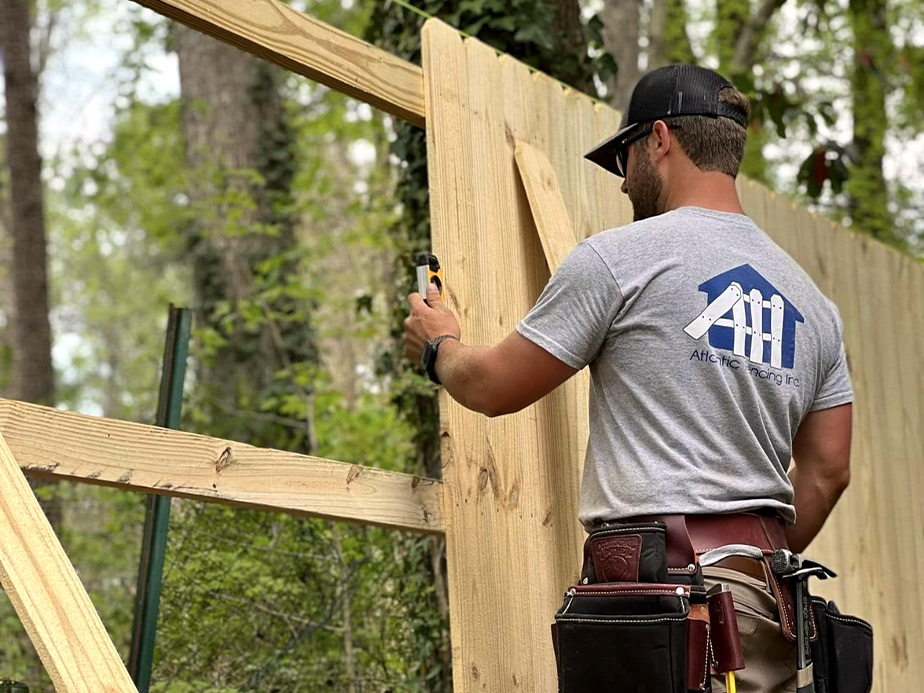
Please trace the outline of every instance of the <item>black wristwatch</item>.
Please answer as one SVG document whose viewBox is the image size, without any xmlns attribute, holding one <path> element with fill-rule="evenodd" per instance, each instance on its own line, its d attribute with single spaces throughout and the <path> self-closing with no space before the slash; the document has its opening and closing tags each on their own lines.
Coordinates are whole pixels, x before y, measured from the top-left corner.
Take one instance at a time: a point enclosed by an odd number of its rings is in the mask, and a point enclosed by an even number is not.
<svg viewBox="0 0 924 693">
<path fill-rule="evenodd" d="M 421 357 L 421 366 L 431 381 L 437 384 L 441 384 L 435 369 L 439 345 L 444 341 L 451 339 L 459 340 L 456 336 L 447 334 L 426 342 Z"/>
</svg>

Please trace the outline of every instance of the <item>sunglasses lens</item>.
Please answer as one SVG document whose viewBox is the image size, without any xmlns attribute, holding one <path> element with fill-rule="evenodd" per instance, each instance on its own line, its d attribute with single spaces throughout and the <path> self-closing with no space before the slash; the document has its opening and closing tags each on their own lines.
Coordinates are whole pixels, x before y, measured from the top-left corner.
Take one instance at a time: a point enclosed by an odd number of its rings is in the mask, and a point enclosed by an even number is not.
<svg viewBox="0 0 924 693">
<path fill-rule="evenodd" d="M 627 168 L 628 150 L 626 146 L 619 151 L 617 155 L 617 165 L 618 171 L 617 171 L 620 176 L 625 177 Z"/>
</svg>

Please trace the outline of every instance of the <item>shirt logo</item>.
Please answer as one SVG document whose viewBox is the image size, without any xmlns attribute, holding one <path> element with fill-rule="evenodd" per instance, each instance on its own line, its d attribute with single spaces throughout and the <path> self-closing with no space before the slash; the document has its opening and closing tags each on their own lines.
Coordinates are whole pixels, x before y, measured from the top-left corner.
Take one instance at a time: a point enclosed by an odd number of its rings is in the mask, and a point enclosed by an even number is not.
<svg viewBox="0 0 924 693">
<path fill-rule="evenodd" d="M 730 350 L 754 363 L 767 364 L 774 368 L 793 368 L 795 356 L 797 323 L 804 323 L 803 315 L 773 286 L 747 263 L 718 275 L 699 285 L 698 289 L 708 295 L 706 309 L 683 329 L 685 333 L 698 340 L 708 333 L 708 343 L 714 349 Z"/>
</svg>

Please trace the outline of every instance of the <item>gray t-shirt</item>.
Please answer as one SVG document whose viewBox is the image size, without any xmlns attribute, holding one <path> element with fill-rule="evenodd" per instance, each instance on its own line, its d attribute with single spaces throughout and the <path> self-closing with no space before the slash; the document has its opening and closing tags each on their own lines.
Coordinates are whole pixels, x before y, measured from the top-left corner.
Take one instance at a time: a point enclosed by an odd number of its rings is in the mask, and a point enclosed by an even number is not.
<svg viewBox="0 0 924 693">
<path fill-rule="evenodd" d="M 842 341 L 842 324 L 835 305 L 824 297 L 808 275 L 748 217 L 685 206 L 674 211 L 602 233 L 580 243 L 556 271 L 533 309 L 517 327 L 519 333 L 575 369 L 591 365 L 590 434 L 583 477 L 580 519 L 587 528 L 597 522 L 647 514 L 735 512 L 765 508 L 776 510 L 786 521 L 795 522 L 792 487 L 787 475 L 795 433 L 807 413 L 851 402 L 853 398 Z"/>
</svg>

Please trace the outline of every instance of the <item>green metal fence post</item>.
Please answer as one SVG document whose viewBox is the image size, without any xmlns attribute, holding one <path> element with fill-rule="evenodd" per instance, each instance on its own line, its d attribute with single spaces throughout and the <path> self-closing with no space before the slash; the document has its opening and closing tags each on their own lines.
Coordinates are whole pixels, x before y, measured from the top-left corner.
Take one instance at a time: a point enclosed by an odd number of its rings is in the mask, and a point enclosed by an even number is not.
<svg viewBox="0 0 924 693">
<path fill-rule="evenodd" d="M 171 501 L 169 496 L 148 495 L 138 580 L 129 664 L 129 672 L 140 693 L 148 693 L 151 679 L 157 622 L 160 602 Z M 179 427 L 191 327 L 191 311 L 170 305 L 169 316 L 156 421 L 156 425 L 174 429 Z"/>
</svg>

